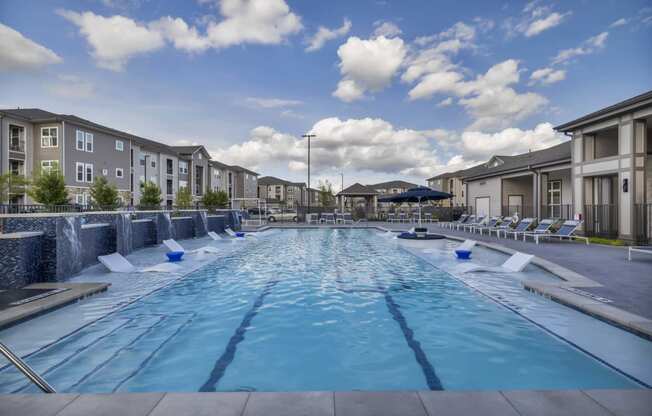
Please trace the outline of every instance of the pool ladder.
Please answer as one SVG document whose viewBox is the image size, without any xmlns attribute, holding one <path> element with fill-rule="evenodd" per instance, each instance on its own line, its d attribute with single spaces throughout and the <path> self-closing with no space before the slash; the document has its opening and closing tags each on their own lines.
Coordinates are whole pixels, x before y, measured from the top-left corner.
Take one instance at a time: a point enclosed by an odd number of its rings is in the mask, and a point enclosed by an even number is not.
<svg viewBox="0 0 652 416">
<path fill-rule="evenodd" d="M 39 375 L 7 346 L 0 341 L 0 353 L 6 357 L 19 371 L 42 391 L 45 393 L 56 393 L 55 389 L 51 386 Z"/>
</svg>

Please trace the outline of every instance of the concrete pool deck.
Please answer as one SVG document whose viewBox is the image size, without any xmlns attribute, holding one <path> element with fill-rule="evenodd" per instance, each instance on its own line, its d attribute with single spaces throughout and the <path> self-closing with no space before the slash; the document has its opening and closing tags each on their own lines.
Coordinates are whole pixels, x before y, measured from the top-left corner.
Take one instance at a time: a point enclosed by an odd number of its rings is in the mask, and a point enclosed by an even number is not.
<svg viewBox="0 0 652 416">
<path fill-rule="evenodd" d="M 431 391 L 375 392 L 295 392 L 267 393 L 263 392 L 205 393 L 161 393 L 12 395 L 0 395 L 0 416 L 28 415 L 33 416 L 85 416 L 89 415 L 124 416 L 173 416 L 196 415 L 228 416 L 442 416 L 480 415 L 487 416 L 575 416 L 580 415 L 603 416 L 650 416 L 652 407 L 652 390 L 634 390 L 492 391 L 471 392 Z"/>
</svg>

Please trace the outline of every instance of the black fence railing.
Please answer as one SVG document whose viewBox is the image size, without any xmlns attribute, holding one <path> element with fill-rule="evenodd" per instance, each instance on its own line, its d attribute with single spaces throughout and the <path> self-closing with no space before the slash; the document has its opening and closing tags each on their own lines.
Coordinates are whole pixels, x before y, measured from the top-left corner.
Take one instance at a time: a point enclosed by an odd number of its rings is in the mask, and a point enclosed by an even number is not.
<svg viewBox="0 0 652 416">
<path fill-rule="evenodd" d="M 161 205 L 115 206 L 100 206 L 92 204 L 76 204 L 54 205 L 30 204 L 0 204 L 0 214 L 19 214 L 42 213 L 69 213 L 107 211 L 120 211 L 124 212 L 139 211 L 180 211 L 187 210 L 204 209 L 210 212 L 220 209 L 225 209 L 229 206 L 218 207 L 220 206 L 205 206 L 200 203 L 194 203 L 182 206 L 172 205 Z"/>
<path fill-rule="evenodd" d="M 501 215 L 507 217 L 512 217 L 517 216 L 520 218 L 528 218 L 537 217 L 537 213 L 535 207 L 526 205 L 503 205 L 501 208 Z"/>
<path fill-rule="evenodd" d="M 652 243 L 652 204 L 636 204 L 634 207 L 634 239 L 639 244 L 647 244 Z"/>
<path fill-rule="evenodd" d="M 572 205 L 568 204 L 569 205 L 564 204 L 560 205 L 542 205 L 540 208 L 539 215 L 540 219 L 547 219 L 568 220 L 572 219 L 576 216 Z"/>
<path fill-rule="evenodd" d="M 584 205 L 584 231 L 587 236 L 592 236 L 608 238 L 617 238 L 619 233 L 618 220 L 618 204 L 606 204 L 602 205 Z"/>
</svg>

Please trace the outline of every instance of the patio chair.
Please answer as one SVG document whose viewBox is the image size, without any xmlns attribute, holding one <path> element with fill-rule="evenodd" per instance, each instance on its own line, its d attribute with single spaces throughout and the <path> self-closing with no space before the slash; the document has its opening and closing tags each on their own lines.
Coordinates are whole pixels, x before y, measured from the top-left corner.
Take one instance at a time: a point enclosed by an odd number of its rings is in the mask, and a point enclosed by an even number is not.
<svg viewBox="0 0 652 416">
<path fill-rule="evenodd" d="M 120 254 L 116 252 L 108 255 L 98 256 L 98 261 L 112 272 L 117 273 L 153 272 L 176 272 L 181 270 L 181 266 L 167 262 L 144 268 L 139 269 L 132 264 L 124 257 Z"/>
<path fill-rule="evenodd" d="M 207 253 L 212 254 L 217 254 L 221 252 L 217 247 L 207 246 L 201 247 L 197 249 L 193 250 L 185 250 L 176 240 L 172 239 L 163 240 L 163 244 L 167 247 L 170 252 L 181 252 L 189 254 Z"/>
<path fill-rule="evenodd" d="M 515 240 L 517 240 L 519 235 L 530 231 L 531 227 L 535 224 L 535 218 L 524 218 L 511 230 L 502 230 L 506 239 L 508 235 L 513 235 Z"/>
<path fill-rule="evenodd" d="M 482 215 L 477 217 L 474 221 L 465 223 L 460 227 L 465 231 L 471 231 L 475 228 L 473 227 L 481 226 L 486 224 L 486 220 L 488 220 L 488 216 L 487 216 Z"/>
<path fill-rule="evenodd" d="M 209 231 L 207 234 L 212 240 L 217 241 L 221 241 L 225 239 L 217 233 L 213 231 Z"/>
<path fill-rule="evenodd" d="M 462 214 L 457 220 L 452 221 L 440 222 L 440 226 L 452 229 L 452 226 L 455 224 L 465 221 L 468 217 L 470 215 L 466 214 Z"/>
<path fill-rule="evenodd" d="M 335 217 L 334 213 L 323 213 L 321 216 L 320 221 L 321 223 L 330 224 L 335 224 Z"/>
<path fill-rule="evenodd" d="M 335 222 L 338 224 L 343 224 L 344 222 L 344 218 L 343 214 L 338 213 L 336 214 L 335 215 Z"/>
<path fill-rule="evenodd" d="M 567 239 L 572 240 L 577 239 L 584 240 L 588 246 L 589 242 L 589 238 L 583 236 L 579 236 L 574 234 L 576 230 L 583 222 L 579 220 L 568 220 L 564 222 L 556 233 L 548 233 L 544 234 L 534 235 L 535 241 L 538 245 L 539 239 L 544 238 L 559 238 L 560 240 Z"/>
<path fill-rule="evenodd" d="M 395 221 L 395 214 L 393 213 L 388 213 L 387 216 L 387 222 L 392 223 L 396 222 Z"/>
<path fill-rule="evenodd" d="M 432 223 L 432 213 L 428 212 L 425 212 L 423 216 L 423 222 L 430 223 Z"/>
<path fill-rule="evenodd" d="M 630 246 L 628 249 L 628 260 L 631 261 L 632 259 L 632 253 L 634 252 L 652 255 L 652 246 Z"/>
<path fill-rule="evenodd" d="M 470 215 L 463 220 L 456 223 L 452 225 L 452 229 L 458 230 L 466 224 L 470 224 L 475 222 L 476 216 L 474 215 Z"/>
<path fill-rule="evenodd" d="M 532 237 L 538 243 L 538 236 L 545 234 L 551 233 L 551 229 L 552 225 L 556 222 L 554 219 L 542 219 L 534 229 L 530 232 L 523 233 L 523 241 L 525 242 L 528 236 Z"/>
<path fill-rule="evenodd" d="M 306 222 L 309 224 L 319 224 L 319 216 L 320 215 L 316 214 L 308 213 L 310 214 L 306 214 Z"/>
<path fill-rule="evenodd" d="M 502 221 L 494 227 L 487 229 L 490 237 L 493 232 L 496 232 L 496 237 L 500 237 L 500 233 L 503 232 L 509 231 L 518 224 L 518 220 L 517 220 L 512 217 L 503 217 Z"/>
<path fill-rule="evenodd" d="M 342 219 L 344 224 L 353 224 L 353 221 L 351 213 L 343 213 L 342 215 Z"/>
<path fill-rule="evenodd" d="M 485 229 L 486 230 L 490 230 L 494 228 L 503 221 L 503 217 L 491 217 L 486 224 L 479 226 L 473 228 L 472 230 L 473 232 L 477 231 L 482 235 Z"/>
<path fill-rule="evenodd" d="M 398 218 L 398 222 L 401 223 L 407 222 L 407 218 L 406 213 L 402 212 L 400 212 Z"/>
<path fill-rule="evenodd" d="M 463 273 L 478 272 L 494 272 L 498 273 L 509 272 L 520 272 L 524 270 L 527 265 L 531 262 L 535 255 L 524 254 L 526 253 L 516 252 L 500 266 L 487 266 L 463 264 L 458 270 Z"/>
</svg>

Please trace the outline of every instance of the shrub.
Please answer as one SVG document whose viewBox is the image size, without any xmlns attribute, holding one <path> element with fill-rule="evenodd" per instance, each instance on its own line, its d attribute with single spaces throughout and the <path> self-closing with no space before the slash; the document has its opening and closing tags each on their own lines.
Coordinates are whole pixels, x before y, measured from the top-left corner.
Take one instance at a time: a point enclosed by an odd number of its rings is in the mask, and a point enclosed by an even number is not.
<svg viewBox="0 0 652 416">
<path fill-rule="evenodd" d="M 37 175 L 32 185 L 28 190 L 28 195 L 37 202 L 46 205 L 61 205 L 68 204 L 68 193 L 65 187 L 65 180 L 59 169 L 52 169 L 48 170 L 41 170 Z"/>
<path fill-rule="evenodd" d="M 159 209 L 162 201 L 161 192 L 160 188 L 157 185 L 150 181 L 145 182 L 141 183 L 141 194 L 139 206 L 139 209 Z"/>
<path fill-rule="evenodd" d="M 113 184 L 109 184 L 105 177 L 95 178 L 94 182 L 90 189 L 90 193 L 92 200 L 92 205 L 95 207 L 100 209 L 113 210 L 120 206 L 120 202 L 118 195 L 117 187 Z"/>
</svg>

